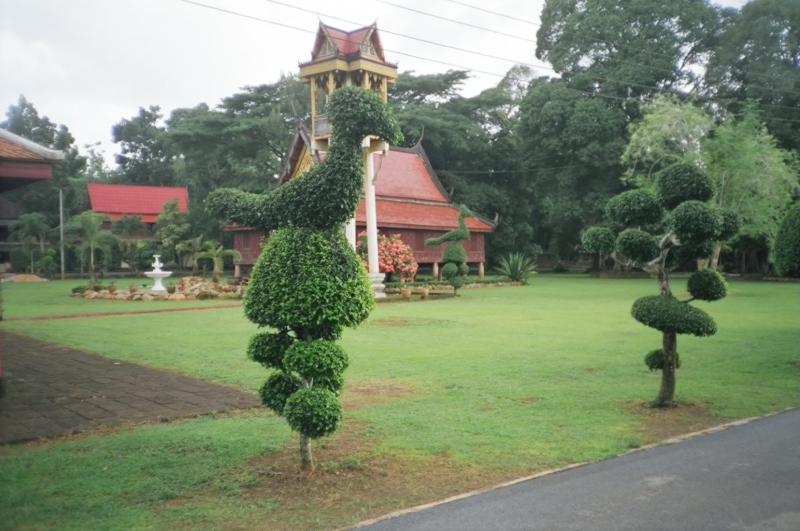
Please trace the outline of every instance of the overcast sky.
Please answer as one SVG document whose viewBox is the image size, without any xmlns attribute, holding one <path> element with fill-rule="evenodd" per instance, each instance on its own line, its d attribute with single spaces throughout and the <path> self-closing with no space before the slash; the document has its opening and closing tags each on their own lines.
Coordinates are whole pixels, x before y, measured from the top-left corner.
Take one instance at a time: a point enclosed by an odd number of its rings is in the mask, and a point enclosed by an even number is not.
<svg viewBox="0 0 800 531">
<path fill-rule="evenodd" d="M 140 106 L 159 105 L 166 114 L 178 107 L 192 107 L 203 101 L 213 106 L 243 86 L 274 82 L 282 72 L 298 72 L 298 62 L 308 60 L 319 17 L 264 0 L 201 0 L 197 2 L 305 29 L 310 33 L 264 23 L 172 0 L 0 0 L 0 120 L 4 119 L 5 109 L 23 93 L 41 114 L 69 127 L 80 145 L 101 141 L 110 164 L 117 147 L 111 142 L 110 128 L 121 119 L 135 114 Z M 401 9 L 376 0 L 279 0 L 284 3 L 358 23 L 351 24 L 323 16 L 322 21 L 347 30 L 377 21 L 379 28 L 544 67 L 537 72 L 542 75 L 554 74 L 535 58 L 535 43 L 490 33 Z M 399 63 L 399 69 L 427 73 L 442 72 L 452 67 L 388 51 L 393 50 L 501 75 L 514 64 L 438 47 L 382 32 L 382 39 L 388 60 Z M 444 0 L 385 0 L 391 3 L 534 40 L 537 26 L 485 13 Z M 538 22 L 543 0 L 458 0 L 532 22 Z M 500 78 L 475 72 L 463 91 L 469 96 L 497 83 Z M 723 0 L 724 5 L 741 5 L 744 0 Z"/>
</svg>

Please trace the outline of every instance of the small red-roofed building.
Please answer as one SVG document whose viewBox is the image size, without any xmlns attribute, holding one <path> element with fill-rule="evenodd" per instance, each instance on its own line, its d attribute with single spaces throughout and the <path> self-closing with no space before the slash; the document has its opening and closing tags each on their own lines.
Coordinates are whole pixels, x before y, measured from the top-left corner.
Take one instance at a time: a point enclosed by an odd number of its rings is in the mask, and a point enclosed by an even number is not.
<svg viewBox="0 0 800 531">
<path fill-rule="evenodd" d="M 118 221 L 124 216 L 140 216 L 143 222 L 152 227 L 167 202 L 177 199 L 179 211 L 183 213 L 188 213 L 188 189 L 183 187 L 167 187 L 90 183 L 87 188 L 92 211 L 105 214 L 111 222 Z"/>
</svg>

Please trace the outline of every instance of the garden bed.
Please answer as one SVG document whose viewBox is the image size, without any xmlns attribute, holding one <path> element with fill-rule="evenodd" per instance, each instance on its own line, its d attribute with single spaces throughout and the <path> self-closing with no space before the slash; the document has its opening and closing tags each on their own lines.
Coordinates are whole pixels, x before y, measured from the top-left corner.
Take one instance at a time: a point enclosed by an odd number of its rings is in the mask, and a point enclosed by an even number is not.
<svg viewBox="0 0 800 531">
<path fill-rule="evenodd" d="M 231 284 L 208 281 L 199 277 L 184 277 L 175 285 L 168 286 L 168 291 L 153 292 L 146 287 L 139 288 L 135 284 L 131 284 L 128 289 L 117 289 L 113 284 L 109 286 L 96 285 L 92 287 L 80 286 L 73 289 L 73 297 L 92 300 L 145 301 L 184 301 L 218 299 L 230 299 L 235 300 L 243 298 L 243 287 Z"/>
</svg>

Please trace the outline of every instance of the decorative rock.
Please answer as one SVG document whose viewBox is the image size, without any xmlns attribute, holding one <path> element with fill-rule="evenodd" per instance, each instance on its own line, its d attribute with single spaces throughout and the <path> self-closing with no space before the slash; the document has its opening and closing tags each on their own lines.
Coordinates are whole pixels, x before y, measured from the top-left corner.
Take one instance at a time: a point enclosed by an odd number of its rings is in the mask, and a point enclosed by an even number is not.
<svg viewBox="0 0 800 531">
<path fill-rule="evenodd" d="M 149 294 L 145 294 L 143 295 L 142 296 L 142 300 L 145 301 L 151 301 L 155 299 L 155 298 L 153 295 Z"/>
<path fill-rule="evenodd" d="M 186 295 L 186 300 L 196 300 L 197 298 L 198 297 L 194 294 L 188 294 L 190 295 Z"/>
<path fill-rule="evenodd" d="M 157 300 L 162 301 L 167 300 L 169 293 L 159 292 L 155 294 L 152 294 L 156 301 Z"/>
<path fill-rule="evenodd" d="M 83 297 L 87 297 L 95 291 L 91 290 L 88 290 L 83 291 L 82 295 Z"/>
<path fill-rule="evenodd" d="M 97 292 L 92 291 L 87 295 L 83 298 L 88 299 L 95 299 L 99 296 Z"/>
<path fill-rule="evenodd" d="M 133 301 L 141 301 L 143 296 L 139 293 L 135 293 L 131 299 Z"/>
<path fill-rule="evenodd" d="M 117 293 L 114 298 L 116 300 L 127 300 L 128 296 L 128 294 L 122 293 Z"/>
<path fill-rule="evenodd" d="M 171 295 L 166 299 L 169 301 L 182 301 L 186 299 L 185 295 L 181 293 L 176 293 Z"/>
</svg>

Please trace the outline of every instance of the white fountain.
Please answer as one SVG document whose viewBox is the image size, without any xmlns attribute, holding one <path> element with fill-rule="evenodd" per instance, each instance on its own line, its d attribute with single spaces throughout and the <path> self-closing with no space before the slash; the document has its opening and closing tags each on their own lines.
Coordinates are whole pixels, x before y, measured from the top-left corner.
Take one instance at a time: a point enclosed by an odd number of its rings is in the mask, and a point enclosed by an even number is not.
<svg viewBox="0 0 800 531">
<path fill-rule="evenodd" d="M 160 255 L 153 255 L 154 261 L 152 265 L 153 271 L 143 273 L 150 278 L 155 280 L 153 287 L 149 290 L 152 292 L 165 292 L 166 290 L 162 283 L 162 279 L 169 277 L 173 273 L 168 271 L 162 271 L 161 268 L 164 264 L 159 261 Z"/>
</svg>

